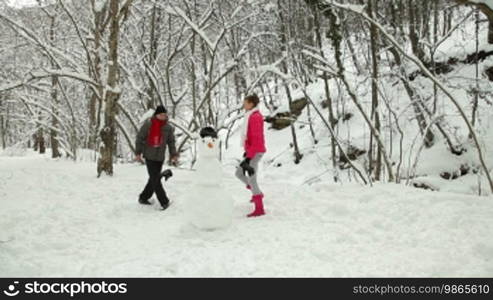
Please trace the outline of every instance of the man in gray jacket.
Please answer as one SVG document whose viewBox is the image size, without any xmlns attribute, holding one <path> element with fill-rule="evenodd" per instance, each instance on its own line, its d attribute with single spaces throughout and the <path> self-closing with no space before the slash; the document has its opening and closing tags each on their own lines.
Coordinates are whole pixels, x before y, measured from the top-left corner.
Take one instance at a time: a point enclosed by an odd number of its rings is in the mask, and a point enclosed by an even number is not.
<svg viewBox="0 0 493 300">
<path fill-rule="evenodd" d="M 139 203 L 145 205 L 150 205 L 149 199 L 155 193 L 162 207 L 162 211 L 169 207 L 169 200 L 163 187 L 161 181 L 161 172 L 163 164 L 165 160 L 165 152 L 168 147 L 172 163 L 176 164 L 178 159 L 175 143 L 174 128 L 168 122 L 167 112 L 166 108 L 162 106 L 158 106 L 155 111 L 154 116 L 144 122 L 137 135 L 135 147 L 136 151 L 136 160 L 143 162 L 144 158 L 149 176 L 148 182 L 139 197 Z"/>
</svg>

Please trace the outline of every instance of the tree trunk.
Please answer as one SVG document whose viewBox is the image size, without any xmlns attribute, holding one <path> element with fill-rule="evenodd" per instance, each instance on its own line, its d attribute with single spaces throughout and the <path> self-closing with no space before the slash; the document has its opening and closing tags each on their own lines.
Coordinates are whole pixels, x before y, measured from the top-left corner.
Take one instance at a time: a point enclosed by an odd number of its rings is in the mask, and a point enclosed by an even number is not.
<svg viewBox="0 0 493 300">
<path fill-rule="evenodd" d="M 117 104 L 120 96 L 121 90 L 119 83 L 120 76 L 119 71 L 118 51 L 120 27 L 119 0 L 111 0 L 109 13 L 110 21 L 110 34 L 108 42 L 108 62 L 107 87 L 104 99 L 105 106 L 104 109 L 104 125 L 100 132 L 100 136 L 102 140 L 103 144 L 100 149 L 100 157 L 98 161 L 97 168 L 98 177 L 104 172 L 109 175 L 113 175 L 113 157 L 115 153 L 116 126 Z"/>
<path fill-rule="evenodd" d="M 331 128 L 331 132 L 334 132 L 334 127 L 337 122 L 334 115 L 333 106 L 333 101 L 330 92 L 327 72 L 324 72 L 323 75 L 324 87 L 328 109 L 329 115 L 328 117 Z M 325 59 L 325 55 L 323 51 L 322 38 L 321 29 L 320 14 L 316 6 L 312 5 L 312 9 L 314 16 L 315 34 L 316 36 L 317 46 L 319 49 L 321 57 Z M 337 166 L 337 162 L 336 143 L 335 137 L 331 135 L 331 147 L 332 163 L 334 170 Z M 337 176 L 334 176 L 334 181 L 336 182 L 338 181 Z"/>
<path fill-rule="evenodd" d="M 471 124 L 473 127 L 476 125 L 477 113 L 479 102 L 479 88 L 480 90 L 479 81 L 479 61 L 477 60 L 475 64 L 475 77 L 476 83 L 474 93 L 473 107 L 472 110 Z M 476 10 L 475 18 L 476 22 L 475 31 L 475 41 L 476 53 L 480 52 L 479 51 L 479 14 Z"/>
<path fill-rule="evenodd" d="M 5 117 L 3 113 L 0 114 L 0 139 L 2 143 L 2 149 L 5 149 L 6 147 L 6 139 L 7 129 L 5 123 L 5 119 L 9 118 L 8 117 L 8 108 L 6 102 L 2 100 L 0 100 L 0 111 L 7 113 Z"/>
<path fill-rule="evenodd" d="M 58 121 L 58 101 L 57 80 L 58 80 L 57 76 L 53 75 L 52 77 L 51 98 L 52 119 L 50 133 L 50 141 L 52 152 L 52 158 L 57 158 L 61 156 L 59 149 L 59 143 L 57 135 Z M 55 17 L 53 16 L 51 17 L 50 32 L 50 42 L 53 47 L 55 46 Z M 56 67 L 56 65 L 52 60 L 52 67 Z"/>
<path fill-rule="evenodd" d="M 102 11 L 95 11 L 95 0 L 91 1 L 94 17 L 94 26 L 92 29 L 93 39 L 93 58 L 92 60 L 94 65 L 93 67 L 94 71 L 92 76 L 99 85 L 98 89 L 92 87 L 92 91 L 89 106 L 89 131 L 90 129 L 89 143 L 88 147 L 93 150 L 97 150 L 97 141 L 98 129 L 100 125 L 100 115 L 103 93 L 102 73 L 101 66 L 102 62 L 101 53 L 101 48 L 104 18 L 106 9 Z"/>
<path fill-rule="evenodd" d="M 158 34 L 159 30 L 160 15 L 157 4 L 155 2 L 153 9 L 150 24 L 151 27 L 150 34 L 149 56 L 148 63 L 149 68 L 154 68 L 156 63 L 157 57 L 158 46 L 159 38 Z M 165 103 L 159 103 L 158 96 L 156 95 L 159 91 L 153 78 L 151 73 L 147 72 L 149 79 L 149 85 L 148 90 L 149 100 L 147 104 L 147 109 L 151 109 L 155 107 L 158 103 L 165 105 Z"/>
<path fill-rule="evenodd" d="M 39 150 L 39 154 L 44 154 L 46 151 L 44 136 L 44 130 L 41 126 L 38 130 L 37 134 L 36 139 L 37 150 Z"/>
<path fill-rule="evenodd" d="M 288 38 L 288 34 L 285 21 L 283 17 L 281 2 L 282 1 L 278 0 L 278 5 L 279 13 L 281 24 L 281 42 L 283 50 L 283 53 L 287 53 L 289 50 Z M 295 165 L 299 163 L 303 157 L 299 150 L 295 126 L 294 123 L 291 123 L 290 128 L 291 128 L 292 142 L 294 150 L 294 159 Z M 290 113 L 292 113 L 291 108 L 292 101 L 293 101 L 289 86 L 287 83 L 284 83 L 284 86 L 290 109 Z M 281 64 L 281 70 L 284 74 L 288 74 L 288 69 L 286 61 L 287 60 L 283 60 Z"/>
<path fill-rule="evenodd" d="M 373 125 L 370 120 L 349 83 L 345 75 L 345 68 L 342 59 L 342 51 L 341 46 L 342 38 L 341 34 L 340 25 L 333 9 L 326 10 L 329 17 L 330 23 L 330 30 L 328 33 L 330 39 L 332 40 L 334 48 L 334 55 L 338 69 L 338 74 L 344 85 L 351 99 L 361 114 L 371 131 L 380 147 L 385 164 L 387 169 L 389 181 L 394 181 L 394 176 L 391 164 L 383 143 L 378 132 Z"/>
<path fill-rule="evenodd" d="M 378 56 L 378 32 L 376 27 L 372 24 L 370 24 L 370 44 L 371 50 L 372 72 L 372 101 L 371 118 L 374 122 L 374 126 L 376 131 L 380 134 L 380 121 L 378 103 L 379 102 L 378 95 L 378 82 L 379 78 L 378 69 L 378 65 L 379 61 Z M 368 151 L 369 159 L 369 166 L 370 174 L 375 168 L 375 180 L 380 181 L 382 162 L 382 150 L 379 143 L 377 146 L 377 151 L 376 164 L 377 165 L 373 166 L 373 140 L 374 136 L 372 132 L 370 138 L 369 153 Z M 377 3 L 377 0 L 369 0 L 368 3 L 368 15 L 373 18 Z"/>
<path fill-rule="evenodd" d="M 411 85 L 408 79 L 409 77 L 403 65 L 401 56 L 397 49 L 396 49 L 387 43 L 384 42 L 390 53 L 393 55 L 395 64 L 397 65 L 399 77 L 408 95 L 415 114 L 416 121 L 421 134 L 424 138 L 424 143 L 426 148 L 430 148 L 434 144 L 435 138 L 433 131 L 428 127 L 428 123 L 425 117 L 425 105 L 422 101 L 417 95 L 415 89 Z M 397 16 L 397 11 L 393 11 L 392 18 L 393 22 L 390 23 L 394 24 L 401 24 L 402 15 Z M 395 25 L 394 30 L 403 34 L 404 27 Z"/>
<path fill-rule="evenodd" d="M 197 87 L 196 82 L 197 78 L 196 71 L 195 58 L 194 58 L 196 50 L 196 34 L 193 30 L 190 46 L 191 55 L 190 60 L 191 67 L 190 77 L 191 83 L 192 109 L 192 117 L 193 123 L 197 126 L 195 127 L 199 127 L 200 126 L 196 123 L 197 115 Z M 194 0 L 194 17 L 196 13 L 196 4 Z"/>
<path fill-rule="evenodd" d="M 409 23 L 409 34 L 411 45 L 412 51 L 417 58 L 421 61 L 423 61 L 425 55 L 423 50 L 420 44 L 420 38 L 418 34 L 419 26 L 418 21 L 419 23 L 419 18 L 417 12 L 417 7 L 413 0 L 408 0 Z"/>
</svg>

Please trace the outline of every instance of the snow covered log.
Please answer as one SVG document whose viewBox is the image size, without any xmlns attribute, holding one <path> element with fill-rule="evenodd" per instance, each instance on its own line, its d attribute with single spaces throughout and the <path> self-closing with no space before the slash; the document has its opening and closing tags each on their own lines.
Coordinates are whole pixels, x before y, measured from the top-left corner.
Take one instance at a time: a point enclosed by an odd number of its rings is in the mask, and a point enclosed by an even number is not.
<svg viewBox="0 0 493 300">
<path fill-rule="evenodd" d="M 272 116 L 265 117 L 265 122 L 271 123 L 273 128 L 277 130 L 281 130 L 288 127 L 295 122 L 297 118 L 301 115 L 306 106 L 307 106 L 308 102 L 306 98 L 303 98 L 292 101 L 289 111 L 280 111 L 276 113 Z"/>
</svg>

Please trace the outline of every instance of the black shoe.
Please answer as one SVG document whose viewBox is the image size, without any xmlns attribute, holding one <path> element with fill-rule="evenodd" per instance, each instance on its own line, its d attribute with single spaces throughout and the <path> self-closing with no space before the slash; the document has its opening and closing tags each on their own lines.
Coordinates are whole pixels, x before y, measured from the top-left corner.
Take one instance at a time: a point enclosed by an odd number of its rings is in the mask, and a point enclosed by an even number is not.
<svg viewBox="0 0 493 300">
<path fill-rule="evenodd" d="M 152 205 L 152 203 L 148 200 L 144 200 L 139 198 L 138 202 L 143 205 Z"/>
<path fill-rule="evenodd" d="M 163 204 L 159 210 L 162 211 L 166 210 L 171 205 L 171 201 L 168 201 L 164 206 Z"/>
<path fill-rule="evenodd" d="M 161 178 L 164 177 L 165 179 L 166 182 L 171 176 L 172 178 L 173 174 L 171 170 L 169 169 L 164 170 L 161 174 Z"/>
</svg>

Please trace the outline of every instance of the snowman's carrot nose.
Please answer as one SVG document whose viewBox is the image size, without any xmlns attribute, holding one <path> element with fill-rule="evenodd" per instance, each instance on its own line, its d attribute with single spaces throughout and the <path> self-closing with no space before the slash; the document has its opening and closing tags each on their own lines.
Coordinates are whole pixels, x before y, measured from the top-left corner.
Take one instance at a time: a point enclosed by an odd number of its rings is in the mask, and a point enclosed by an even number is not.
<svg viewBox="0 0 493 300">
<path fill-rule="evenodd" d="M 214 144 L 210 142 L 206 145 L 210 148 L 213 148 L 214 146 Z"/>
</svg>

